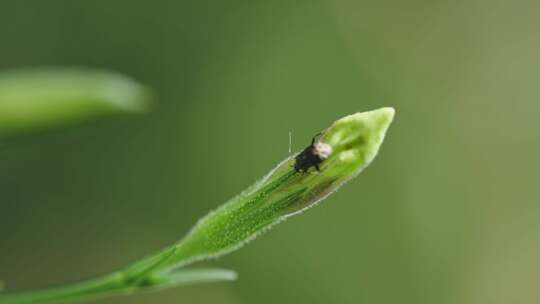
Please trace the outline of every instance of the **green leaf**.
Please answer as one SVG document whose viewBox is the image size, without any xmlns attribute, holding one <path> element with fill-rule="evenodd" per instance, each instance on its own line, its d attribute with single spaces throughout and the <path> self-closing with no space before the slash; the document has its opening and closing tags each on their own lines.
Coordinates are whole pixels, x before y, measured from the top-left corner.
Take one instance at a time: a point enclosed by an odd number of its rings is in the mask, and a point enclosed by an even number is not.
<svg viewBox="0 0 540 304">
<path fill-rule="evenodd" d="M 129 78 L 120 74 L 102 70 L 83 68 L 27 68 L 7 71 L 0 73 L 0 134 L 39 129 L 120 113 L 142 113 L 148 109 L 151 95 L 148 88 Z"/>
<path fill-rule="evenodd" d="M 227 281 L 232 281 L 236 280 L 237 276 L 236 272 L 224 269 L 183 269 L 170 272 L 161 273 L 149 278 L 146 287 L 153 290 L 158 290 L 176 287 L 183 285 L 201 283 L 207 283 Z"/>
</svg>

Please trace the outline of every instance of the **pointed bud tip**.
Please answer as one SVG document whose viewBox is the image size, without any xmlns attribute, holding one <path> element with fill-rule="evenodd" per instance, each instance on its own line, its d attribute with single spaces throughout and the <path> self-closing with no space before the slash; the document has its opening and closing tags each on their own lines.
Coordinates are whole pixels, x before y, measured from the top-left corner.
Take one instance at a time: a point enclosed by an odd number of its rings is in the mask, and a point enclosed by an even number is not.
<svg viewBox="0 0 540 304">
<path fill-rule="evenodd" d="M 374 130 L 378 130 L 384 136 L 388 128 L 392 122 L 394 118 L 395 114 L 395 109 L 392 107 L 384 107 L 379 109 L 367 112 L 365 112 L 367 117 L 371 119 Z"/>
<path fill-rule="evenodd" d="M 395 110 L 391 106 L 365 112 L 361 112 L 350 115 L 338 120 L 328 129 L 324 139 L 326 143 L 330 144 L 335 152 L 334 157 L 344 163 L 354 163 L 357 168 L 361 168 L 371 162 L 376 155 L 390 125 L 395 115 Z"/>
<path fill-rule="evenodd" d="M 372 111 L 360 112 L 346 116 L 336 121 L 330 129 L 339 130 L 344 129 L 348 129 L 349 133 L 356 133 L 349 131 L 355 130 L 365 134 L 363 135 L 373 135 L 382 133 L 384 134 L 393 120 L 395 113 L 395 109 L 391 107 L 384 107 Z M 345 136 L 338 136 L 341 139 Z"/>
<path fill-rule="evenodd" d="M 395 115 L 396 110 L 392 107 L 384 107 L 377 110 L 372 111 L 375 112 L 379 112 L 384 116 L 390 121 L 392 121 Z"/>
<path fill-rule="evenodd" d="M 354 114 L 349 115 L 339 120 L 340 121 L 346 121 L 361 120 L 363 121 L 367 119 L 372 119 L 377 121 L 381 121 L 389 123 L 392 121 L 395 115 L 395 109 L 392 107 L 384 107 L 375 110 L 363 112 L 358 112 Z"/>
</svg>

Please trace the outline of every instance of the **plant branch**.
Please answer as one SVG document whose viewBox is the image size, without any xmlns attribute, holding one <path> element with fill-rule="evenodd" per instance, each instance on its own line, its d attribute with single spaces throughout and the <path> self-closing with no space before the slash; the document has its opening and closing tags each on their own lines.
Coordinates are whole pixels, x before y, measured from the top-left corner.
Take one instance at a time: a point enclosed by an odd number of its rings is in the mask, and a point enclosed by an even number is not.
<svg viewBox="0 0 540 304">
<path fill-rule="evenodd" d="M 319 163 L 320 171 L 298 172 L 294 166 L 297 161 L 294 156 L 285 159 L 261 180 L 201 219 L 184 238 L 175 244 L 122 270 L 101 278 L 65 287 L 11 296 L 0 297 L 0 304 L 46 303 L 108 295 L 119 293 L 129 293 L 167 288 L 188 283 L 230 280 L 234 280 L 236 276 L 233 272 L 221 270 L 185 270 L 181 268 L 196 261 L 217 257 L 236 250 L 276 224 L 313 206 L 361 172 L 375 158 L 394 115 L 393 108 L 384 108 L 374 111 L 354 114 L 338 120 L 320 134 L 318 142 L 324 144 L 327 157 Z"/>
</svg>

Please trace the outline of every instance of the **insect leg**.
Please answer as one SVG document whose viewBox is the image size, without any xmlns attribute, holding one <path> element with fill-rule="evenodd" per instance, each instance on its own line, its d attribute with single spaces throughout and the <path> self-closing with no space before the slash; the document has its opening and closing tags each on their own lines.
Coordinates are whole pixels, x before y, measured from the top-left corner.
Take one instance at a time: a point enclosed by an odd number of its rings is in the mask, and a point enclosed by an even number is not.
<svg viewBox="0 0 540 304">
<path fill-rule="evenodd" d="M 312 142 L 311 144 L 314 145 L 315 141 L 316 138 L 322 134 L 322 132 L 317 133 L 314 137 L 313 135 Z"/>
</svg>

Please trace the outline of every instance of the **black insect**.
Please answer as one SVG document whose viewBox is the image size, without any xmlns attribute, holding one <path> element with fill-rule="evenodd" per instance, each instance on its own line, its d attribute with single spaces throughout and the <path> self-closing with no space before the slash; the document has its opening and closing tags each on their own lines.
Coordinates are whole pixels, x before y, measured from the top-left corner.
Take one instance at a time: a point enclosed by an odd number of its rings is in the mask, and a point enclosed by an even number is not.
<svg viewBox="0 0 540 304">
<path fill-rule="evenodd" d="M 307 172 L 311 167 L 315 167 L 317 171 L 321 172 L 320 171 L 319 164 L 323 161 L 329 157 L 332 152 L 332 148 L 330 145 L 320 142 L 315 142 L 317 137 L 321 134 L 319 133 L 312 138 L 311 144 L 295 157 L 294 171 L 299 172 Z"/>
</svg>

